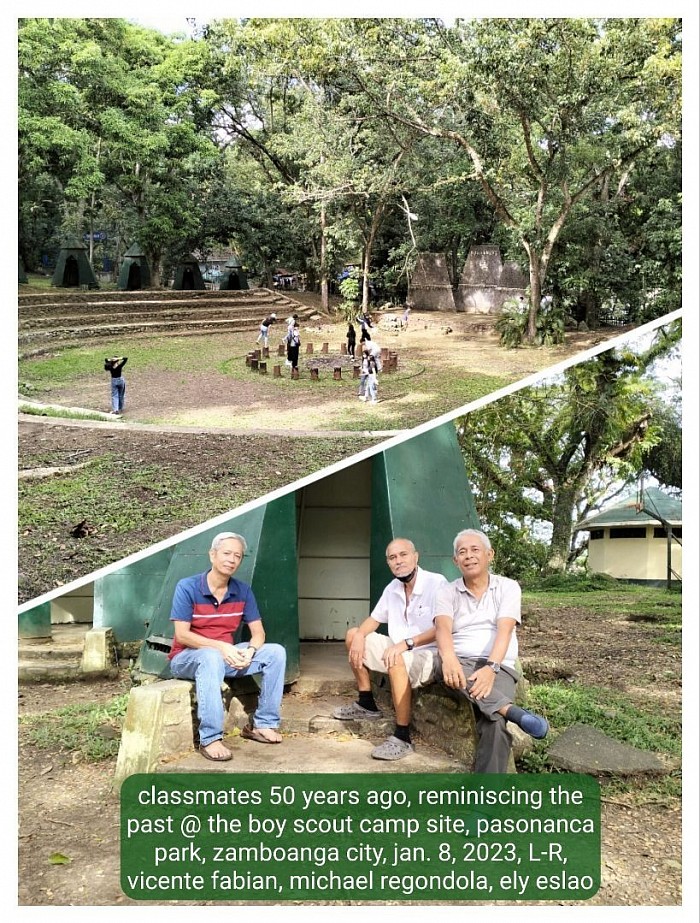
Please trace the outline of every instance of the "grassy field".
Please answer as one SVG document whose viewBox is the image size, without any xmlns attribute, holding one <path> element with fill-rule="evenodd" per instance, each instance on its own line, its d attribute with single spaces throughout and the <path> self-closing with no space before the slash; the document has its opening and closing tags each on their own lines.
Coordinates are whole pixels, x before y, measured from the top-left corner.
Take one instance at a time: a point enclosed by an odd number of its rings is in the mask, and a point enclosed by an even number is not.
<svg viewBox="0 0 700 923">
<path fill-rule="evenodd" d="M 671 766 L 681 765 L 681 594 L 679 590 L 623 584 L 601 575 L 589 579 L 555 578 L 549 588 L 523 591 L 523 649 L 530 655 L 524 671 L 535 674 L 528 691 L 528 706 L 548 717 L 552 731 L 544 741 L 538 742 L 520 767 L 527 771 L 548 771 L 547 751 L 558 734 L 575 724 L 591 725 L 615 740 L 658 754 Z M 681 789 L 680 769 L 676 769 L 657 779 L 606 782 L 605 789 L 631 793 L 643 798 L 677 798 Z M 536 675 L 539 660 L 570 667 L 571 675 L 546 681 Z"/>
</svg>

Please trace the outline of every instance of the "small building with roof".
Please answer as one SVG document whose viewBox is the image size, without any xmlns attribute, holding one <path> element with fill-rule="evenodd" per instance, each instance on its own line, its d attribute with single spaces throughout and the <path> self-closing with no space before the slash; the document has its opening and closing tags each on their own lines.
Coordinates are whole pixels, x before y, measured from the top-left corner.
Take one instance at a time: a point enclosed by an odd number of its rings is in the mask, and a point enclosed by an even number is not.
<svg viewBox="0 0 700 923">
<path fill-rule="evenodd" d="M 603 511 L 588 517 L 575 527 L 575 531 L 589 531 L 588 566 L 590 572 L 606 574 L 627 582 L 658 585 L 680 581 L 682 574 L 682 501 L 653 486 L 629 496 Z"/>
<path fill-rule="evenodd" d="M 199 262 L 193 254 L 190 254 L 179 262 L 176 268 L 173 285 L 173 290 L 205 290 L 205 283 L 200 269 Z"/>
<path fill-rule="evenodd" d="M 53 286 L 97 289 L 99 286 L 92 266 L 87 258 L 87 248 L 76 236 L 69 236 L 64 241 L 61 247 L 51 282 Z"/>
<path fill-rule="evenodd" d="M 134 243 L 128 249 L 124 255 L 118 279 L 118 289 L 123 291 L 130 290 L 140 290 L 151 286 L 151 275 L 149 265 L 143 249 L 138 243 Z"/>
<path fill-rule="evenodd" d="M 220 290 L 248 290 L 249 287 L 246 274 L 244 270 L 241 261 L 233 255 L 225 264 L 223 268 L 219 286 Z"/>
</svg>

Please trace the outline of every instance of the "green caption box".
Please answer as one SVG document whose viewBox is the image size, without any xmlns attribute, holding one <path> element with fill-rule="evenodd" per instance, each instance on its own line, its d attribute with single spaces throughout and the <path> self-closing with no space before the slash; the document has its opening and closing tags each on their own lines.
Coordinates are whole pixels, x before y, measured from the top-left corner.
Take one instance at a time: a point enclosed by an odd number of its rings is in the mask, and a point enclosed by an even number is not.
<svg viewBox="0 0 700 923">
<path fill-rule="evenodd" d="M 258 775 L 254 774 L 146 774 L 127 777 L 121 789 L 121 887 L 128 896 L 140 900 L 304 901 L 309 900 L 378 901 L 587 900 L 600 888 L 600 789 L 596 780 L 581 775 L 337 774 Z"/>
</svg>

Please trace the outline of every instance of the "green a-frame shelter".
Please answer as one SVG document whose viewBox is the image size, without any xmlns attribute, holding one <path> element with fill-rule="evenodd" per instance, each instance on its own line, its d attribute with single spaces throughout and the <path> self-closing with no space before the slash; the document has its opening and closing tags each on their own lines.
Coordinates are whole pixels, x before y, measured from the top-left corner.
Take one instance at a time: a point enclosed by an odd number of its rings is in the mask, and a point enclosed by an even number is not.
<svg viewBox="0 0 700 923">
<path fill-rule="evenodd" d="M 419 552 L 421 566 L 452 579 L 459 575 L 452 562 L 452 539 L 463 528 L 479 528 L 479 524 L 453 423 L 447 423 L 239 514 L 95 581 L 95 626 L 112 627 L 118 640 L 142 640 L 138 667 L 142 673 L 166 677 L 173 628 L 168 616 L 177 580 L 209 568 L 208 550 L 214 534 L 230 530 L 245 535 L 249 550 L 236 576 L 253 586 L 269 640 L 283 644 L 287 651 L 287 683 L 298 678 L 301 640 L 342 639 L 348 627 L 366 618 L 391 576 L 385 561 L 385 547 L 395 536 L 413 539 Z"/>
</svg>

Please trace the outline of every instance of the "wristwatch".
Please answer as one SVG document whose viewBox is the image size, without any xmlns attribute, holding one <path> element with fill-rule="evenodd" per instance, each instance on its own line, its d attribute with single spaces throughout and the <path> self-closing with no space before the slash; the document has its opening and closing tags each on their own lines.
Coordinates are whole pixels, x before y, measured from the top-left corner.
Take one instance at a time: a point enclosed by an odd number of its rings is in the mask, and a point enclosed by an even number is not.
<svg viewBox="0 0 700 923">
<path fill-rule="evenodd" d="M 404 643 L 405 643 L 409 652 L 413 650 L 415 645 L 415 640 L 411 637 L 404 639 Z"/>
<path fill-rule="evenodd" d="M 501 668 L 501 664 L 497 662 L 493 661 L 488 661 L 486 665 L 491 668 L 491 670 L 496 674 L 500 673 Z"/>
</svg>

